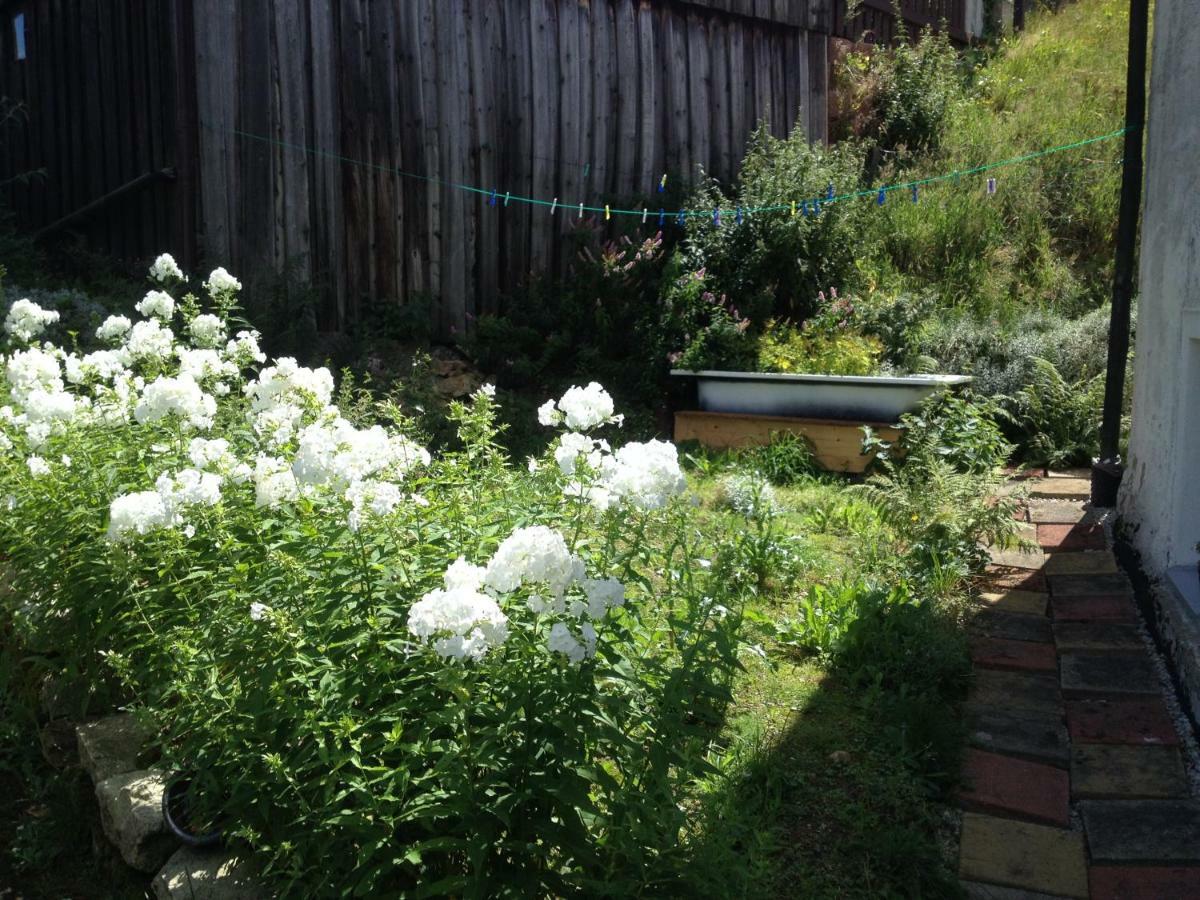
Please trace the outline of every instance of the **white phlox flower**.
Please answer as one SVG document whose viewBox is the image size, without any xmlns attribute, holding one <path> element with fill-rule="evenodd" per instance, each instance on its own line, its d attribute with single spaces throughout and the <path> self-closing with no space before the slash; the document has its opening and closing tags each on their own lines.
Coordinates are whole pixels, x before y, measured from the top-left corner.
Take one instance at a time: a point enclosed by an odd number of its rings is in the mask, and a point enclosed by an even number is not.
<svg viewBox="0 0 1200 900">
<path fill-rule="evenodd" d="M 283 459 L 260 454 L 256 460 L 253 476 L 255 484 L 255 496 L 256 506 L 272 508 L 284 503 L 297 499 L 299 495 L 299 488 L 289 463 Z"/>
<path fill-rule="evenodd" d="M 573 431 L 587 431 L 604 424 L 621 424 L 623 416 L 614 415 L 614 405 L 612 397 L 595 381 L 582 388 L 574 386 L 565 392 L 558 402 L 548 401 L 538 409 L 538 421 L 545 426 L 564 425 Z"/>
<path fill-rule="evenodd" d="M 502 645 L 508 637 L 507 618 L 493 597 L 465 587 L 451 589 L 437 589 L 426 594 L 410 608 L 407 623 L 408 631 L 424 643 L 428 643 L 439 656 L 454 660 L 478 660 L 491 650 Z"/>
<path fill-rule="evenodd" d="M 218 316 L 210 314 L 201 314 L 188 323 L 187 329 L 197 347 L 206 348 L 216 348 L 225 338 L 225 325 Z"/>
<path fill-rule="evenodd" d="M 112 501 L 110 507 L 110 522 L 107 534 L 109 540 L 119 543 L 126 541 L 133 535 L 144 535 L 152 531 L 171 526 L 174 517 L 159 491 L 142 491 L 119 496 Z"/>
<path fill-rule="evenodd" d="M 583 561 L 570 553 L 561 534 L 547 526 L 531 526 L 516 530 L 503 541 L 485 568 L 484 585 L 499 593 L 511 593 L 523 585 L 540 584 L 547 585 L 556 600 L 560 600 L 567 589 L 585 575 Z"/>
<path fill-rule="evenodd" d="M 598 472 L 605 454 L 610 450 L 608 443 L 602 440 L 595 440 L 576 432 L 568 432 L 562 436 L 554 452 L 555 459 L 561 472 L 569 477 L 575 474 L 578 461 L 582 457 L 590 469 Z"/>
<path fill-rule="evenodd" d="M 121 315 L 111 315 L 97 328 L 96 335 L 98 339 L 108 342 L 116 342 L 122 340 L 132 327 L 132 322 L 128 317 Z"/>
<path fill-rule="evenodd" d="M 204 285 L 210 296 L 215 300 L 234 293 L 241 290 L 242 286 L 241 282 L 231 275 L 221 266 L 212 271 Z"/>
<path fill-rule="evenodd" d="M 203 391 L 190 374 L 182 374 L 176 377 L 161 376 L 146 386 L 134 410 L 134 416 L 139 424 L 157 422 L 168 416 L 177 416 L 189 427 L 203 429 L 211 427 L 216 411 L 216 399 Z"/>
<path fill-rule="evenodd" d="M 144 298 L 135 305 L 136 310 L 142 315 L 148 318 L 153 318 L 168 321 L 172 318 L 175 308 L 175 302 L 173 297 L 165 292 L 151 289 Z"/>
<path fill-rule="evenodd" d="M 150 319 L 133 324 L 126 339 L 125 347 L 132 356 L 141 359 L 167 359 L 173 355 L 174 347 L 174 335 L 170 328 L 165 327 L 156 319 Z"/>
<path fill-rule="evenodd" d="M 4 330 L 13 337 L 24 342 L 28 342 L 42 333 L 46 327 L 59 320 L 60 314 L 56 311 L 45 309 L 25 297 L 14 302 L 8 311 L 4 321 Z"/>
<path fill-rule="evenodd" d="M 151 279 L 159 283 L 165 283 L 175 280 L 183 280 L 184 276 L 182 271 L 171 254 L 163 253 L 156 258 L 149 271 Z"/>
</svg>

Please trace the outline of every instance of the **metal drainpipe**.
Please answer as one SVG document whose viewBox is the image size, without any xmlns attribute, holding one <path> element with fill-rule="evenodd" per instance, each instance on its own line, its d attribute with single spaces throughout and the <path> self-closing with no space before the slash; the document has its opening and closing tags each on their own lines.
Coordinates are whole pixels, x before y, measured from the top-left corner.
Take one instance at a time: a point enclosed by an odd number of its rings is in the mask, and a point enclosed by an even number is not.
<svg viewBox="0 0 1200 900">
<path fill-rule="evenodd" d="M 1099 507 L 1110 507 L 1115 505 L 1123 471 L 1120 449 L 1121 425 L 1127 361 L 1130 341 L 1130 321 L 1138 224 L 1140 214 L 1143 172 L 1143 144 L 1146 100 L 1145 85 L 1149 0 L 1131 0 L 1126 95 L 1126 132 L 1124 136 L 1124 162 L 1117 233 L 1107 367 L 1102 424 L 1100 430 L 1100 458 L 1094 462 L 1092 472 L 1092 505 Z"/>
</svg>

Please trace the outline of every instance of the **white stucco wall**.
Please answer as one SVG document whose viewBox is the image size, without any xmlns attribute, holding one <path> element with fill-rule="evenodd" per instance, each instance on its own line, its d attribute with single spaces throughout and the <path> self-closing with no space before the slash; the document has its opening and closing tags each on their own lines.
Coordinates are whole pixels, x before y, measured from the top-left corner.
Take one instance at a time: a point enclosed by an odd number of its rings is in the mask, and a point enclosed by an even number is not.
<svg viewBox="0 0 1200 900">
<path fill-rule="evenodd" d="M 1135 359 L 1132 429 L 1128 463 L 1119 498 L 1119 512 L 1150 575 L 1196 561 L 1195 543 L 1200 540 L 1200 2 L 1156 3 L 1146 153 L 1146 170 Z"/>
</svg>

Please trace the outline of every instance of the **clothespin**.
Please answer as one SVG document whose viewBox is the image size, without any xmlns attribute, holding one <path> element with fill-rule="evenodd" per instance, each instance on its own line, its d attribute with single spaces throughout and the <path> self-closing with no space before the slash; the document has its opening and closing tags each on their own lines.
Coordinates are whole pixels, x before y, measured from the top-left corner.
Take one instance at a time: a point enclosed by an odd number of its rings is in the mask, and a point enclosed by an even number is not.
<svg viewBox="0 0 1200 900">
<path fill-rule="evenodd" d="M 677 223 L 680 227 L 684 227 L 686 224 L 686 213 L 682 210 L 678 212 Z"/>
<path fill-rule="evenodd" d="M 551 213 L 553 216 L 556 212 L 558 204 L 558 199 L 559 198 L 555 197 L 552 206 Z"/>
<path fill-rule="evenodd" d="M 911 187 L 912 202 L 917 204 L 919 197 L 918 185 L 914 184 Z"/>
<path fill-rule="evenodd" d="M 665 223 L 665 209 L 660 208 L 659 213 L 658 224 L 661 228 Z"/>
<path fill-rule="evenodd" d="M 814 214 L 819 216 L 822 211 L 822 203 L 820 198 L 818 198 L 813 201 Z"/>
<path fill-rule="evenodd" d="M 584 202 L 580 202 L 578 209 L 578 215 L 581 220 L 584 213 Z"/>
<path fill-rule="evenodd" d="M 643 207 L 642 224 L 646 224 L 648 216 L 648 209 Z"/>
<path fill-rule="evenodd" d="M 739 205 L 736 212 L 736 224 L 741 225 L 743 221 L 743 216 L 742 209 Z"/>
<path fill-rule="evenodd" d="M 584 167 L 583 174 L 583 178 L 587 178 L 590 172 L 590 163 L 586 163 Z"/>
<path fill-rule="evenodd" d="M 877 197 L 877 205 L 881 206 L 884 205 L 886 197 L 886 193 L 885 189 L 881 187 L 879 190 Z"/>
<path fill-rule="evenodd" d="M 666 189 L 668 178 L 667 174 L 664 173 L 661 178 L 658 188 L 658 193 L 664 193 Z"/>
<path fill-rule="evenodd" d="M 493 189 L 489 201 L 489 205 L 494 207 L 497 203 L 497 189 Z"/>
<path fill-rule="evenodd" d="M 721 223 L 720 216 L 720 208 L 715 208 L 713 214 L 713 224 L 719 227 Z"/>
<path fill-rule="evenodd" d="M 791 203 L 791 216 L 795 218 L 797 211 L 797 203 L 793 200 Z"/>
<path fill-rule="evenodd" d="M 612 217 L 611 208 L 610 204 L 606 204 L 605 209 L 605 221 L 610 221 Z"/>
<path fill-rule="evenodd" d="M 987 191 L 988 195 L 995 195 L 997 187 L 996 177 L 989 177 L 987 180 Z"/>
<path fill-rule="evenodd" d="M 802 207 L 802 212 L 805 217 L 810 215 L 808 203 L 807 201 L 803 201 L 801 205 Z"/>
<path fill-rule="evenodd" d="M 832 183 L 829 183 L 827 187 L 826 200 L 832 201 L 834 197 L 834 187 Z"/>
<path fill-rule="evenodd" d="M 511 192 L 506 192 L 504 203 L 504 207 L 508 207 L 511 197 Z"/>
</svg>

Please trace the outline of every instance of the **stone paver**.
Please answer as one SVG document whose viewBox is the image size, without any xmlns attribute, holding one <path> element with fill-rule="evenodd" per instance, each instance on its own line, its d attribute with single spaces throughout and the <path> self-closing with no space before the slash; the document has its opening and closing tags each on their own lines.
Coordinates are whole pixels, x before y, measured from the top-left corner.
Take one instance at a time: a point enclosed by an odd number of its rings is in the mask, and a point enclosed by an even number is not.
<svg viewBox="0 0 1200 900">
<path fill-rule="evenodd" d="M 1180 741 L 1169 713 L 1164 703 L 1156 698 L 1140 698 L 1135 700 L 1102 699 L 1067 701 L 1065 705 L 1068 731 L 1072 742 L 1078 744 L 1125 744 L 1141 746 L 1166 745 L 1178 745 Z"/>
<path fill-rule="evenodd" d="M 1069 824 L 1069 800 L 1070 780 L 1066 771 L 1055 767 L 976 749 L 968 749 L 964 760 L 963 786 L 959 794 L 960 801 L 967 808 L 1065 827 Z"/>
<path fill-rule="evenodd" d="M 985 669 L 976 671 L 968 703 L 975 711 L 1024 711 L 1052 716 L 1062 716 L 1062 700 L 1058 680 L 1053 675 L 1041 673 L 1019 673 Z"/>
<path fill-rule="evenodd" d="M 126 863 L 137 870 L 148 873 L 157 871 L 177 847 L 179 843 L 168 831 L 162 812 L 162 802 L 165 780 L 161 773 L 149 771 L 135 771 L 111 776 L 96 785 L 96 795 L 99 803 L 104 834 L 117 847 Z"/>
<path fill-rule="evenodd" d="M 1029 591 L 1046 592 L 1048 588 L 1045 576 L 1041 571 L 1024 569 L 1008 566 L 993 565 L 986 566 L 983 581 L 987 589 L 995 591 L 1015 589 Z"/>
<path fill-rule="evenodd" d="M 1049 598 L 1048 593 L 1013 589 L 994 592 L 986 592 L 981 594 L 978 599 L 979 605 L 999 611 L 1024 615 L 1045 616 L 1048 610 Z"/>
<path fill-rule="evenodd" d="M 1090 509 L 1085 503 L 1064 501 L 1040 500 L 1042 501 L 1031 501 L 1028 506 L 1029 521 L 1036 524 L 1094 524 L 1102 517 L 1102 511 Z"/>
<path fill-rule="evenodd" d="M 1086 898 L 1088 894 L 1087 873 L 1082 835 L 1071 831 L 968 812 L 964 813 L 960 849 L 960 875 L 963 879 L 1074 898 Z"/>
<path fill-rule="evenodd" d="M 1131 623 L 1136 620 L 1136 612 L 1132 601 L 1127 597 L 1119 595 L 1090 595 L 1082 596 L 1053 597 L 1051 604 L 1054 622 L 1118 622 Z"/>
<path fill-rule="evenodd" d="M 1050 621 L 1044 616 L 1035 616 L 1021 615 L 988 609 L 981 609 L 976 612 L 969 622 L 969 630 L 973 633 L 999 639 L 1034 642 L 1052 644 L 1053 634 Z"/>
<path fill-rule="evenodd" d="M 149 737 L 148 731 L 129 713 L 119 713 L 77 726 L 77 743 L 81 765 L 96 784 L 112 776 L 132 771 L 138 768 L 138 757 Z"/>
<path fill-rule="evenodd" d="M 1072 798 L 1157 798 L 1186 797 L 1188 785 L 1178 748 L 1171 746 L 1137 746 L 1102 744 L 1079 744 L 1072 748 L 1070 777 Z"/>
<path fill-rule="evenodd" d="M 979 667 L 1017 671 L 1034 671 L 1053 672 L 1057 671 L 1057 655 L 1053 643 L 1038 643 L 1022 640 L 1010 640 L 986 637 L 976 637 L 971 642 L 971 653 L 974 664 Z"/>
<path fill-rule="evenodd" d="M 1037 524 L 1037 541 L 1047 551 L 1052 550 L 1063 551 L 1104 550 L 1106 546 L 1105 532 L 1102 525 L 1096 524 L 1078 523 L 1074 524 Z"/>
<path fill-rule="evenodd" d="M 989 884 L 978 882 L 964 882 L 960 883 L 966 891 L 968 900 L 1062 900 L 1061 895 L 1053 895 L 1021 889 Z"/>
<path fill-rule="evenodd" d="M 1030 498 L 1055 499 L 1085 501 L 1090 498 L 1091 488 L 1090 479 L 1067 477 L 1051 477 L 1044 479 L 1032 479 L 1023 483 L 1028 485 Z"/>
<path fill-rule="evenodd" d="M 1020 711 L 988 710 L 977 710 L 970 716 L 968 738 L 971 745 L 985 750 L 1054 765 L 1066 769 L 1069 763 L 1069 748 L 1068 733 L 1059 716 Z"/>
<path fill-rule="evenodd" d="M 1065 622 L 1052 625 L 1056 646 L 1060 652 L 1081 651 L 1106 651 L 1135 653 L 1144 652 L 1144 644 L 1135 626 L 1131 624 L 1104 622 L 1087 623 Z"/>
<path fill-rule="evenodd" d="M 1132 597 L 1132 589 L 1125 575 L 1065 575 L 1055 576 L 1049 580 L 1051 591 L 1056 597 L 1075 596 L 1120 595 Z"/>
<path fill-rule="evenodd" d="M 1160 692 L 1160 686 L 1149 657 L 1144 652 L 1141 656 L 1101 654 L 1069 653 L 1060 656 L 1060 667 L 1063 692 L 1074 695 L 1095 695 L 1099 694 L 1128 695 L 1144 694 L 1157 696 Z"/>
<path fill-rule="evenodd" d="M 1064 575 L 1090 575 L 1115 574 L 1119 571 L 1112 553 L 1106 550 L 1086 550 L 1082 551 L 1056 552 L 1048 555 L 1044 569 L 1047 576 Z"/>
<path fill-rule="evenodd" d="M 1089 871 L 1089 885 L 1092 900 L 1194 900 L 1200 896 L 1200 867 L 1148 867 L 1093 866 Z"/>
<path fill-rule="evenodd" d="M 270 895 L 258 881 L 253 865 L 248 861 L 237 857 L 227 850 L 200 850 L 184 847 L 174 853 L 155 877 L 152 886 L 156 900 L 259 900 Z"/>
<path fill-rule="evenodd" d="M 990 554 L 993 565 L 1028 570 L 1039 570 L 1043 568 L 1047 557 L 1042 550 L 1029 550 L 1016 548 L 1011 550 L 993 550 Z"/>
<path fill-rule="evenodd" d="M 1200 864 L 1200 804 L 1193 800 L 1084 800 L 1079 805 L 1093 863 L 1121 863 Z"/>
</svg>

